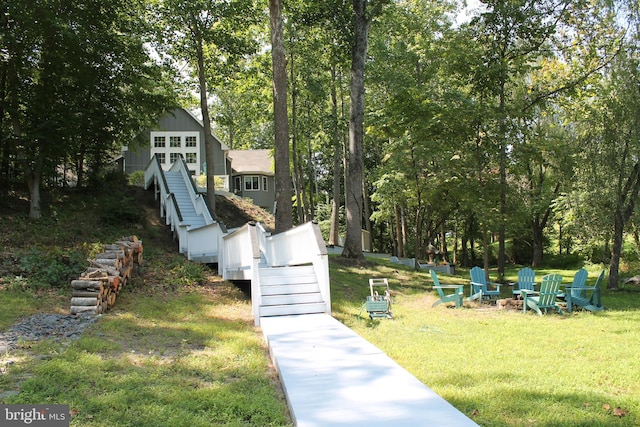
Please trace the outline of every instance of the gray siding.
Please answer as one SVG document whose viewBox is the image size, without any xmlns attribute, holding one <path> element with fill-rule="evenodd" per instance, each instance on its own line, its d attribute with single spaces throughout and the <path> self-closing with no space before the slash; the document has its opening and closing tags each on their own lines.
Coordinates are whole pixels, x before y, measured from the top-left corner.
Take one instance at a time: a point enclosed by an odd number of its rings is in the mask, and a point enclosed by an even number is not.
<svg viewBox="0 0 640 427">
<path fill-rule="evenodd" d="M 129 174 L 138 170 L 144 170 L 147 166 L 150 160 L 150 151 L 151 147 L 150 134 L 151 131 L 197 131 L 201 134 L 199 138 L 200 144 L 199 150 L 202 164 L 200 169 L 204 169 L 205 155 L 204 132 L 203 127 L 193 116 L 183 109 L 176 109 L 164 115 L 159 121 L 158 128 L 147 130 L 143 145 L 130 146 L 128 150 L 124 154 L 125 165 L 124 163 L 125 172 Z M 214 164 L 214 171 L 216 175 L 224 175 L 229 172 L 225 167 L 226 164 L 225 155 L 220 142 L 216 137 L 216 142 L 214 150 L 214 156 L 216 160 Z"/>
</svg>

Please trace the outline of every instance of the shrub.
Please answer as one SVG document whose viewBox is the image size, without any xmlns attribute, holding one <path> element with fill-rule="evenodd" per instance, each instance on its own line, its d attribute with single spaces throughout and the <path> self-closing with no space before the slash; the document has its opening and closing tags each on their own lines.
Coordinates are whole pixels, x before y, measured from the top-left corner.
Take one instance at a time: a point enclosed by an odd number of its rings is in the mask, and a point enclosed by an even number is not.
<svg viewBox="0 0 640 427">
<path fill-rule="evenodd" d="M 20 260 L 20 266 L 25 276 L 28 277 L 30 287 L 39 288 L 51 286 L 56 287 L 64 286 L 84 269 L 84 254 L 77 252 L 64 253 L 60 248 L 54 248 L 45 251 L 38 249 L 30 249 Z"/>
<path fill-rule="evenodd" d="M 144 171 L 135 171 L 128 176 L 128 181 L 129 185 L 141 187 L 144 187 Z"/>
</svg>

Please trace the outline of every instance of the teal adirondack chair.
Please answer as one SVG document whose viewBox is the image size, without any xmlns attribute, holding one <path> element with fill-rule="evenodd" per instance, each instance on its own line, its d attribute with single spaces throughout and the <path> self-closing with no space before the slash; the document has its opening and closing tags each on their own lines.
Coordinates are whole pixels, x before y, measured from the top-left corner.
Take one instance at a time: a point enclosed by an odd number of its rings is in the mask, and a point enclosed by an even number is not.
<svg viewBox="0 0 640 427">
<path fill-rule="evenodd" d="M 548 274 L 543 277 L 540 287 L 540 291 L 534 291 L 522 290 L 523 305 L 523 312 L 526 313 L 527 308 L 532 308 L 539 316 L 543 316 L 541 310 L 547 311 L 551 308 L 560 314 L 564 314 L 557 303 L 557 299 L 560 285 L 562 281 L 562 276 L 558 274 Z"/>
<path fill-rule="evenodd" d="M 471 281 L 469 301 L 478 299 L 478 300 L 498 298 L 500 295 L 500 284 L 498 283 L 487 281 L 484 270 L 476 265 L 470 271 Z M 489 287 L 495 288 L 490 290 Z"/>
<path fill-rule="evenodd" d="M 566 292 L 565 299 L 567 303 L 567 311 L 571 312 L 574 306 L 578 306 L 590 311 L 600 311 L 606 308 L 602 305 L 601 296 L 601 284 L 604 278 L 604 269 L 598 277 L 594 285 L 595 286 L 577 286 L 571 285 L 570 291 Z"/>
<path fill-rule="evenodd" d="M 574 275 L 573 281 L 568 288 L 572 289 L 572 296 L 580 297 L 580 293 L 579 289 L 586 286 L 586 281 L 588 276 L 588 272 L 583 268 L 580 268 Z M 560 292 L 558 296 L 560 299 L 565 300 L 567 298 L 564 292 Z M 576 291 L 573 290 L 575 286 Z"/>
<path fill-rule="evenodd" d="M 535 290 L 535 271 L 528 267 L 524 267 L 518 271 L 518 280 L 516 284 L 517 288 L 518 289 L 514 288 L 513 293 L 514 296 L 521 296 L 522 290 L 533 291 Z"/>
<path fill-rule="evenodd" d="M 434 270 L 430 270 L 431 276 L 434 283 L 434 289 L 436 289 L 439 295 L 439 299 L 431 306 L 434 307 L 439 304 L 443 303 L 454 302 L 457 309 L 463 306 L 464 294 L 463 285 L 441 285 L 437 276 L 436 272 Z M 453 293 L 445 293 L 445 290 L 449 291 L 453 289 Z"/>
</svg>

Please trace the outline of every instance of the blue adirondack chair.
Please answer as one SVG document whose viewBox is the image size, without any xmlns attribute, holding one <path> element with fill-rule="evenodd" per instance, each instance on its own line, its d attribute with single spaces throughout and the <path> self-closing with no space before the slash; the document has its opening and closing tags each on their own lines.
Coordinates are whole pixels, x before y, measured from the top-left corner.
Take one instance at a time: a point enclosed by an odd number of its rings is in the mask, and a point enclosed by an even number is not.
<svg viewBox="0 0 640 427">
<path fill-rule="evenodd" d="M 498 298 L 500 295 L 500 288 L 501 284 L 488 281 L 482 268 L 475 266 L 470 271 L 471 280 L 470 285 L 470 295 L 468 299 L 470 301 L 477 299 L 481 301 L 484 299 L 490 300 L 494 298 Z M 494 289 L 489 289 L 490 286 Z"/>
<path fill-rule="evenodd" d="M 560 285 L 562 281 L 562 276 L 558 274 L 548 274 L 543 277 L 540 287 L 540 291 L 534 291 L 522 290 L 523 305 L 523 311 L 525 314 L 528 307 L 532 309 L 540 316 L 542 316 L 542 310 L 548 311 L 550 308 L 563 315 L 563 313 L 560 307 L 557 303 L 557 299 Z"/>
<path fill-rule="evenodd" d="M 590 311 L 600 311 L 606 308 L 602 305 L 601 296 L 601 283 L 604 278 L 604 269 L 598 277 L 594 285 L 595 286 L 577 286 L 571 285 L 570 289 L 567 290 L 565 297 L 567 304 L 567 311 L 571 312 L 574 306 L 578 306 Z"/>
<path fill-rule="evenodd" d="M 457 309 L 463 306 L 464 294 L 463 285 L 441 285 L 437 276 L 436 272 L 434 270 L 430 270 L 431 276 L 434 283 L 434 289 L 436 289 L 439 295 L 439 299 L 431 306 L 434 307 L 439 304 L 443 303 L 454 302 Z M 447 293 L 452 290 L 453 290 L 453 293 Z"/>
<path fill-rule="evenodd" d="M 514 297 L 516 296 L 520 296 L 522 290 L 533 291 L 535 290 L 535 271 L 528 267 L 524 267 L 518 271 L 518 280 L 514 288 L 513 293 Z"/>
<path fill-rule="evenodd" d="M 588 276 L 588 272 L 583 268 L 580 268 L 574 275 L 573 281 L 567 288 L 573 289 L 572 290 L 572 296 L 580 297 L 580 292 L 578 289 L 586 286 L 586 281 Z M 558 296 L 561 300 L 566 300 L 565 292 L 560 292 Z M 577 291 L 573 291 L 574 286 Z"/>
</svg>

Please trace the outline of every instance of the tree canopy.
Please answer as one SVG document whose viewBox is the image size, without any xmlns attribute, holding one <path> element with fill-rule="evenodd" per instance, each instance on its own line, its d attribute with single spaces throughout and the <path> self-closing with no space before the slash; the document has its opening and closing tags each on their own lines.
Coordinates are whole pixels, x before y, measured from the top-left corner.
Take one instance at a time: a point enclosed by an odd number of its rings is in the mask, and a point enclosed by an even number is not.
<svg viewBox="0 0 640 427">
<path fill-rule="evenodd" d="M 5 195 L 25 182 L 29 190 L 32 217 L 40 216 L 40 187 L 59 186 L 66 170 L 72 170 L 82 184 L 85 173 L 95 174 L 144 127 L 153 123 L 161 112 L 178 104 L 200 107 L 204 120 L 233 148 L 277 148 L 282 207 L 293 220 L 283 219 L 282 226 L 318 219 L 331 244 L 344 243 L 344 256 L 359 258 L 365 248 L 423 260 L 435 251 L 440 259 L 465 265 L 496 265 L 501 273 L 506 263 L 540 265 L 550 253 L 569 258 L 576 256 L 611 267 L 609 287 L 617 288 L 621 269 L 630 271 L 640 249 L 636 204 L 640 185 L 638 120 L 639 8 L 638 1 L 486 0 L 462 14 L 464 2 L 453 0 L 273 1 L 268 5 L 248 0 L 183 2 L 174 0 L 97 1 L 21 0 L 4 3 L 0 39 L 0 188 Z M 362 228 L 371 245 L 363 247 Z"/>
</svg>

